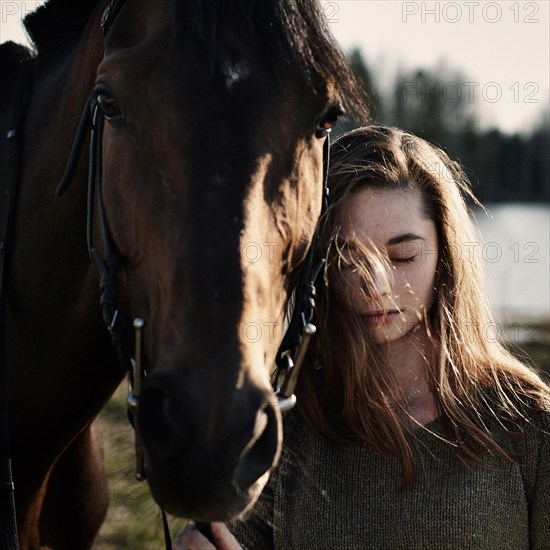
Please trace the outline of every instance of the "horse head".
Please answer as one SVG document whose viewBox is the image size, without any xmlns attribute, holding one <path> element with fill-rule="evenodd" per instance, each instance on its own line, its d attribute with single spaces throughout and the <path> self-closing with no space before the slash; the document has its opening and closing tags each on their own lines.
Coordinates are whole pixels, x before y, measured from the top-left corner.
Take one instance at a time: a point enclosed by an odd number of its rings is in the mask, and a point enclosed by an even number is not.
<svg viewBox="0 0 550 550">
<path fill-rule="evenodd" d="M 105 54 L 97 69 L 93 104 L 101 121 L 101 216 L 120 262 L 122 309 L 127 316 L 145 320 L 143 355 L 148 372 L 139 399 L 139 430 L 144 443 L 146 475 L 156 500 L 170 513 L 206 520 L 225 519 L 240 513 L 253 502 L 276 460 L 281 448 L 281 415 L 270 382 L 270 373 L 283 332 L 283 321 L 289 295 L 310 246 L 321 209 L 324 141 L 341 110 L 344 94 L 358 98 L 348 66 L 323 24 L 316 3 L 311 0 L 259 2 L 241 0 L 207 4 L 202 2 L 127 0 L 110 22 L 104 41 Z"/>
</svg>

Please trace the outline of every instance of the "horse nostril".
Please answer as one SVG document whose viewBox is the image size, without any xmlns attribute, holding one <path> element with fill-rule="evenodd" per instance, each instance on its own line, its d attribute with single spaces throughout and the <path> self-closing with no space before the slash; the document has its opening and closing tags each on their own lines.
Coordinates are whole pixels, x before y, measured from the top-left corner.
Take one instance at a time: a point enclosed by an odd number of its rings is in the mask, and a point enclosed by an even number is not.
<svg viewBox="0 0 550 550">
<path fill-rule="evenodd" d="M 184 444 L 180 439 L 177 428 L 170 414 L 169 407 L 169 397 L 163 389 L 157 386 L 149 387 L 144 390 L 140 399 L 138 418 L 139 429 L 146 439 L 148 449 L 160 457 L 166 458 L 172 454 L 177 446 L 181 448 Z"/>
<path fill-rule="evenodd" d="M 233 476 L 234 480 L 243 492 L 252 485 L 264 474 L 269 470 L 276 461 L 278 448 L 279 434 L 279 426 L 273 405 L 267 403 L 258 411 L 256 422 L 256 426 L 253 437 L 241 455 Z"/>
</svg>

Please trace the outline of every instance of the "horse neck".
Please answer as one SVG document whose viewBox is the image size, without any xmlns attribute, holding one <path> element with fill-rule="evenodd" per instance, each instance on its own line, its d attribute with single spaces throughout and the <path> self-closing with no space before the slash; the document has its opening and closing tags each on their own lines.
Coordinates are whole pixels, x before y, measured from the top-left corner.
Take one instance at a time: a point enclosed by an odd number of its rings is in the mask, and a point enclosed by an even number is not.
<svg viewBox="0 0 550 550">
<path fill-rule="evenodd" d="M 122 377 L 99 311 L 97 279 L 90 266 L 85 239 L 86 215 L 86 151 L 84 151 L 71 187 L 63 197 L 55 197 L 54 190 L 65 168 L 80 116 L 93 85 L 97 65 L 103 53 L 99 24 L 95 16 L 75 50 L 55 58 L 44 56 L 34 60 L 34 83 L 23 129 L 18 197 L 9 270 L 8 321 L 10 336 L 8 356 L 11 401 L 15 404 L 10 413 L 23 435 L 36 420 L 35 414 L 27 410 L 25 403 L 33 401 L 36 411 L 47 411 L 52 428 L 52 453 L 69 440 L 99 411 Z M 73 398 L 73 394 L 79 394 L 78 403 Z"/>
<path fill-rule="evenodd" d="M 95 13 L 84 31 L 80 42 L 73 51 L 40 54 L 33 60 L 34 78 L 32 94 L 26 113 L 21 154 L 20 182 L 15 231 L 16 239 L 12 269 L 18 286 L 31 285 L 38 280 L 28 273 L 41 273 L 45 283 L 62 292 L 72 292 L 79 295 L 78 308 L 84 313 L 97 307 L 97 293 L 91 277 L 85 242 L 86 151 L 84 151 L 71 189 L 61 199 L 53 194 L 64 170 L 82 111 L 93 86 L 97 66 L 103 54 L 102 38 L 98 21 L 99 15 Z M 42 299 L 48 304 L 47 298 L 37 289 L 37 304 Z M 26 293 L 28 289 L 20 288 Z"/>
</svg>

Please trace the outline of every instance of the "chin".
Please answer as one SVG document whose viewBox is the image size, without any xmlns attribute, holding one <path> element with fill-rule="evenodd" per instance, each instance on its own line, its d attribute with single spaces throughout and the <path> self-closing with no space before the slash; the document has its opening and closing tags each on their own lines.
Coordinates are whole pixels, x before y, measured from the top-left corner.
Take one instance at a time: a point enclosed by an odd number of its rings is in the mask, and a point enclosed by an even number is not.
<svg viewBox="0 0 550 550">
<path fill-rule="evenodd" d="M 227 521 L 244 514 L 255 504 L 269 478 L 269 470 L 244 491 L 233 481 L 227 482 L 225 476 L 220 476 L 217 480 L 214 472 L 203 478 L 191 475 L 187 477 L 178 479 L 168 479 L 161 470 L 159 475 L 154 469 L 147 472 L 147 479 L 154 499 L 165 511 L 177 517 L 184 517 L 203 522 L 222 521 Z"/>
</svg>

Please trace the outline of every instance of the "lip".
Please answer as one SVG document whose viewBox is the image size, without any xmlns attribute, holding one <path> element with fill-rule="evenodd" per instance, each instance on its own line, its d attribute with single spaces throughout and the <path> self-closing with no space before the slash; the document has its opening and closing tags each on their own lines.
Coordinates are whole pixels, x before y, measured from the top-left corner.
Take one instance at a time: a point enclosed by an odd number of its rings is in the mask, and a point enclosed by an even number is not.
<svg viewBox="0 0 550 550">
<path fill-rule="evenodd" d="M 401 312 L 398 310 L 392 309 L 394 310 L 373 310 L 361 315 L 362 318 L 369 324 L 375 325 L 386 324 L 391 323 L 395 318 L 399 316 Z"/>
</svg>

